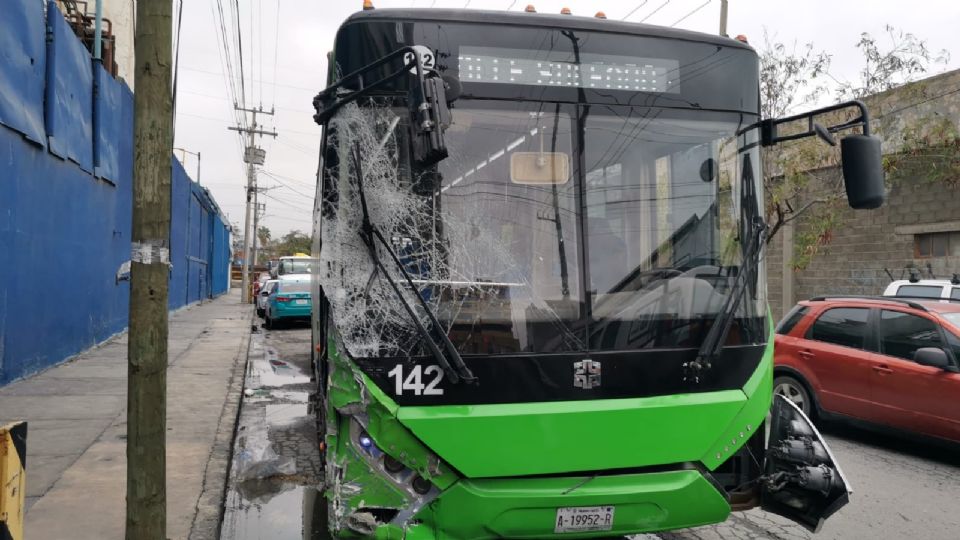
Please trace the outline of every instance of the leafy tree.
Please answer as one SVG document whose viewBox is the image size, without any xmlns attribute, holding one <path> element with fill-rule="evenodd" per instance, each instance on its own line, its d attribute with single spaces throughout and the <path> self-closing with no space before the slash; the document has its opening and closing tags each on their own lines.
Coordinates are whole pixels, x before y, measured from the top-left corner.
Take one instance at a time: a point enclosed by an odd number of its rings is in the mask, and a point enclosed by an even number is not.
<svg viewBox="0 0 960 540">
<path fill-rule="evenodd" d="M 298 230 L 293 230 L 282 237 L 275 245 L 275 249 L 278 255 L 282 256 L 287 255 L 292 255 L 299 252 L 304 253 L 310 253 L 312 244 L 311 237 Z"/>
<path fill-rule="evenodd" d="M 830 230 L 836 222 L 836 213 L 843 205 L 843 181 L 839 169 L 839 148 L 831 148 L 815 138 L 798 141 L 764 150 L 765 184 L 768 196 L 766 212 L 769 225 L 768 243 L 785 224 L 802 217 L 809 227 L 795 238 L 794 266 L 803 268 L 829 239 Z M 824 52 L 815 50 L 812 45 L 787 47 L 766 37 L 761 51 L 761 110 L 766 118 L 781 117 L 815 101 L 828 92 L 827 79 L 836 80 L 829 73 L 830 56 Z M 924 41 L 911 34 L 886 26 L 889 44 L 882 44 L 869 33 L 862 33 L 857 46 L 863 55 L 864 63 L 857 81 L 836 81 L 834 93 L 839 100 L 856 99 L 892 89 L 920 78 L 934 65 L 946 63 L 949 57 L 946 51 L 932 53 Z M 912 157 L 921 152 L 918 148 L 930 141 L 915 135 Z M 810 187 L 816 169 L 817 190 Z M 906 126 L 905 134 L 915 133 L 915 126 Z M 890 170 L 897 162 L 886 160 L 885 165 Z"/>
<path fill-rule="evenodd" d="M 875 38 L 866 32 L 861 34 L 861 38 L 857 45 L 864 57 L 864 65 L 860 72 L 858 82 L 841 82 L 836 95 L 841 99 L 855 99 L 889 90 L 917 79 L 926 74 L 934 64 L 948 64 L 950 56 L 948 51 L 944 50 L 934 53 L 929 50 L 925 41 L 920 39 L 911 33 L 905 33 L 887 24 L 884 29 L 889 39 L 889 49 L 882 49 Z"/>
</svg>

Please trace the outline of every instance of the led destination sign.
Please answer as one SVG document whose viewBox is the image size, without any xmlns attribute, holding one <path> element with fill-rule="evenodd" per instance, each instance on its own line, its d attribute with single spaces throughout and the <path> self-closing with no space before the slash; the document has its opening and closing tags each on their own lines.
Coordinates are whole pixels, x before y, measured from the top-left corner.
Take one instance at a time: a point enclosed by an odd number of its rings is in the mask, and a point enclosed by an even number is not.
<svg viewBox="0 0 960 540">
<path fill-rule="evenodd" d="M 676 60 L 593 54 L 582 54 L 578 64 L 572 54 L 551 52 L 552 58 L 529 58 L 535 55 L 543 55 L 543 51 L 462 46 L 458 57 L 460 78 L 465 82 L 491 83 L 546 86 L 561 86 L 615 90 L 673 93 L 679 92 L 678 76 L 679 64 Z"/>
</svg>

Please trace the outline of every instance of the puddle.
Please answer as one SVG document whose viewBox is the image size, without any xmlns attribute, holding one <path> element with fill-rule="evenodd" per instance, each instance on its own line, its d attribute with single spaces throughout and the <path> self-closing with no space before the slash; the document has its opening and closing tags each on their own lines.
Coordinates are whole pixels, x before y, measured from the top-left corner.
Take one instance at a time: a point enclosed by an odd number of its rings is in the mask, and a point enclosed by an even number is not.
<svg viewBox="0 0 960 540">
<path fill-rule="evenodd" d="M 327 516 L 327 502 L 316 488 L 275 481 L 263 481 L 254 483 L 243 483 L 229 494 L 220 539 L 253 540 L 269 539 L 284 540 L 325 540 L 330 538 L 326 528 Z"/>
<path fill-rule="evenodd" d="M 247 382 L 247 388 L 255 391 L 263 387 L 281 387 L 289 385 L 310 383 L 310 375 L 286 361 L 279 359 L 276 350 L 268 347 L 263 347 L 262 354 L 251 354 L 251 361 Z"/>
<path fill-rule="evenodd" d="M 266 539 L 329 540 L 327 529 L 327 503 L 317 489 L 322 480 L 322 466 L 318 451 L 309 391 L 310 375 L 295 365 L 279 358 L 277 350 L 267 345 L 255 335 L 252 341 L 244 393 L 233 451 L 230 486 L 226 498 L 220 539 Z"/>
</svg>

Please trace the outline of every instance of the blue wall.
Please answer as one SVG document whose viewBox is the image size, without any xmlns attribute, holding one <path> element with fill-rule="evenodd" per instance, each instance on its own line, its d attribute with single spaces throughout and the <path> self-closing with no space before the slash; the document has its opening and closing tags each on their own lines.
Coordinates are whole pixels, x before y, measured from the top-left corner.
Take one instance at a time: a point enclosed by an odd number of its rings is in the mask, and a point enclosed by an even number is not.
<svg viewBox="0 0 960 540">
<path fill-rule="evenodd" d="M 56 7 L 48 7 L 51 35 L 48 43 L 42 5 L 36 0 L 4 0 L 4 16 L 0 18 L 0 385 L 42 370 L 100 342 L 127 326 L 130 281 L 118 280 L 118 270 L 130 257 L 133 151 L 133 94 L 94 63 L 66 25 Z M 172 198 L 170 308 L 177 308 L 227 291 L 230 234 L 225 218 L 206 189 L 191 181 L 178 161 L 171 157 L 173 176 Z"/>
</svg>

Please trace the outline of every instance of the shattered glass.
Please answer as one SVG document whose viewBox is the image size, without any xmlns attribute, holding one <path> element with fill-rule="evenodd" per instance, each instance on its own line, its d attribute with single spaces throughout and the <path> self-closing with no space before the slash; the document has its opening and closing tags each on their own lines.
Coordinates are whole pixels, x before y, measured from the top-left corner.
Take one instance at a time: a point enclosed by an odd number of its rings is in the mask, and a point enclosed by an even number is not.
<svg viewBox="0 0 960 540">
<path fill-rule="evenodd" d="M 361 148 L 364 190 L 372 223 L 388 241 L 418 290 L 414 294 L 384 246 L 377 245 L 378 257 L 426 329 L 446 333 L 461 354 L 507 354 L 697 346 L 722 304 L 742 259 L 742 226 L 761 206 L 753 148 L 746 151 L 736 131 L 745 124 L 742 115 L 699 111 L 588 107 L 551 103 L 460 99 L 452 110 L 453 122 L 444 134 L 450 156 L 431 168 L 419 167 L 410 160 L 409 112 L 402 100 L 381 99 L 343 107 L 328 125 L 322 193 L 320 283 L 331 304 L 331 315 L 347 350 L 357 357 L 402 357 L 427 355 L 423 339 L 388 281 L 376 268 L 361 235 L 362 215 L 356 171 L 351 154 L 356 143 Z M 765 277 L 761 269 L 749 301 L 742 304 L 737 320 L 743 331 L 734 333 L 746 342 L 761 342 L 764 337 Z M 434 328 L 414 295 L 419 293 L 442 326 Z"/>
<path fill-rule="evenodd" d="M 489 211 L 494 203 L 475 193 L 475 184 L 465 183 L 458 189 L 442 185 L 442 173 L 436 169 L 419 171 L 410 166 L 406 130 L 406 108 L 393 108 L 388 105 L 359 107 L 353 103 L 339 111 L 329 124 L 321 228 L 320 282 L 330 302 L 332 316 L 347 349 L 357 357 L 422 355 L 422 341 L 397 295 L 377 269 L 361 236 L 362 212 L 357 175 L 350 153 L 357 142 L 362 150 L 363 187 L 371 223 L 387 238 L 418 290 L 461 352 L 478 352 L 475 331 L 489 334 L 491 347 L 522 349 L 511 321 L 534 318 L 564 329 L 544 297 L 534 294 L 530 276 L 505 238 L 511 230 L 490 223 L 499 219 Z M 403 274 L 380 245 L 377 255 L 424 326 L 430 328 L 429 319 L 405 283 Z M 537 255 L 527 253 L 528 264 Z M 526 317 L 515 310 L 530 312 Z"/>
</svg>

